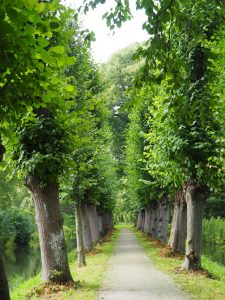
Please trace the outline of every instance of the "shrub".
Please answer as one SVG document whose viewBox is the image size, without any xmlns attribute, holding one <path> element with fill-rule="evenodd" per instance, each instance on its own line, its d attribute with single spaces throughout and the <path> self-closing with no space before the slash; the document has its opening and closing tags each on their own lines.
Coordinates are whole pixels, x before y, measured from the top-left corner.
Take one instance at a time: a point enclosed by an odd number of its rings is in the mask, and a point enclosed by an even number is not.
<svg viewBox="0 0 225 300">
<path fill-rule="evenodd" d="M 3 246 L 10 240 L 12 240 L 15 244 L 19 246 L 22 245 L 28 245 L 29 241 L 32 239 L 32 235 L 34 231 L 35 226 L 31 216 L 30 217 L 29 213 L 23 211 L 15 208 L 11 208 L 4 211 L 0 213 L 0 241 Z"/>
</svg>

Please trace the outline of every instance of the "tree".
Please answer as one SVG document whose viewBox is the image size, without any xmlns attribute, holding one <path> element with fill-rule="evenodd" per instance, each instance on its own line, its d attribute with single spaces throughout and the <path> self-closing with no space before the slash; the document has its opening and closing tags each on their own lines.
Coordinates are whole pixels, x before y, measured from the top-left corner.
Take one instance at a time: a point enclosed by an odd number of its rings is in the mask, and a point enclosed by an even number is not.
<svg viewBox="0 0 225 300">
<path fill-rule="evenodd" d="M 52 113 L 48 110 L 44 112 L 48 113 L 41 114 L 35 118 L 32 122 L 24 123 L 22 127 L 17 131 L 19 138 L 19 162 L 18 167 L 23 170 L 25 177 L 25 183 L 31 192 L 34 200 L 36 215 L 36 220 L 38 227 L 40 245 L 42 256 L 42 261 L 43 281 L 54 281 L 63 282 L 72 280 L 69 270 L 63 230 L 63 221 L 59 207 L 59 196 L 58 177 L 63 168 L 62 164 L 64 156 L 66 150 L 64 145 L 65 141 L 65 134 L 63 129 L 59 125 Z"/>
<path fill-rule="evenodd" d="M 62 171 L 67 149 L 63 144 L 67 135 L 65 128 L 71 121 L 66 121 L 67 116 L 62 107 L 69 98 L 73 96 L 74 88 L 68 84 L 68 79 L 65 75 L 65 67 L 74 62 L 74 57 L 67 56 L 67 44 L 72 34 L 67 25 L 73 16 L 73 12 L 68 10 L 57 2 L 47 3 L 40 3 L 35 0 L 24 6 L 26 14 L 23 19 L 30 29 L 29 33 L 33 39 L 34 48 L 30 44 L 29 37 L 24 46 L 28 49 L 27 57 L 23 59 L 33 62 L 21 74 L 32 76 L 23 78 L 18 75 L 23 88 L 17 96 L 26 108 L 18 110 L 14 123 L 7 125 L 8 133 L 4 137 L 7 150 L 11 149 L 12 156 L 8 155 L 8 159 L 13 165 L 14 169 L 19 170 L 33 196 L 36 212 L 36 218 L 38 227 L 41 251 L 42 255 L 43 281 L 54 281 L 61 282 L 72 281 L 68 265 L 65 241 L 63 231 L 63 222 L 59 208 L 58 176 Z M 8 95 L 12 95 L 13 84 L 7 86 Z M 19 26 L 20 34 L 23 34 L 23 26 Z M 24 82 L 29 78 L 31 87 Z M 23 11 L 23 6 L 18 5 L 17 9 Z M 29 27 L 29 21 L 34 27 Z M 17 126 L 16 137 L 14 132 Z M 23 53 L 23 48 L 18 47 Z"/>
<path fill-rule="evenodd" d="M 76 126 L 73 126 L 72 131 L 73 149 L 70 156 L 71 163 L 66 178 L 70 178 L 64 184 L 64 189 L 68 191 L 69 196 L 75 204 L 76 210 L 76 215 L 78 251 L 78 264 L 81 266 L 85 265 L 85 251 L 90 251 L 94 245 L 100 238 L 96 205 L 100 205 L 99 197 L 104 204 L 103 197 L 104 185 L 107 180 L 108 173 L 106 176 L 101 175 L 107 173 L 100 168 L 105 168 L 106 160 L 103 167 L 102 161 L 104 154 L 110 152 L 109 145 L 111 136 L 108 125 L 108 114 L 104 98 L 100 94 L 102 89 L 98 71 L 96 66 L 91 58 L 89 46 L 81 30 L 76 39 L 69 44 L 69 51 L 70 55 L 76 56 L 77 59 L 74 65 L 67 68 L 66 72 L 67 76 L 72 76 L 72 82 L 75 82 L 78 88 L 74 101 L 70 108 L 69 115 L 74 118 Z M 110 194 L 108 190 L 108 193 L 106 201 L 110 201 Z"/>
<path fill-rule="evenodd" d="M 221 29 L 224 25 L 224 4 L 221 0 L 214 3 L 207 1 L 178 1 L 165 1 L 156 2 L 152 1 L 144 2 L 136 1 L 137 8 L 144 9 L 148 18 L 147 22 L 142 26 L 147 30 L 151 37 L 144 47 L 139 50 L 139 55 L 145 56 L 145 62 L 142 79 L 138 81 L 149 81 L 154 82 L 155 87 L 153 92 L 154 104 L 151 117 L 153 126 L 148 137 L 151 142 L 149 160 L 154 163 L 154 173 L 161 169 L 165 173 L 165 164 L 169 165 L 170 175 L 164 178 L 164 187 L 166 182 L 174 182 L 178 188 L 182 186 L 187 204 L 187 244 L 184 268 L 190 269 L 200 266 L 200 255 L 201 226 L 204 204 L 208 196 L 208 190 L 217 184 L 218 170 L 221 170 L 220 163 L 218 157 L 219 149 L 225 148 L 220 139 L 216 138 L 215 131 L 221 136 L 223 126 L 216 116 L 219 112 L 221 120 L 222 114 L 216 107 L 220 101 L 214 89 L 210 88 L 210 82 L 213 81 L 214 73 L 212 61 L 216 61 L 216 57 L 212 54 L 213 43 L 218 45 L 217 34 L 221 34 Z M 115 25 L 120 26 L 122 22 L 130 18 L 129 1 L 115 3 L 115 9 L 105 14 L 108 25 L 112 27 Z M 95 7 L 100 1 L 91 2 L 91 6 Z M 215 161 L 213 168 L 210 161 Z M 155 153 L 159 159 L 155 161 Z M 157 122 L 156 114 L 161 123 Z"/>
<path fill-rule="evenodd" d="M 107 63 L 102 64 L 100 70 L 105 83 L 104 90 L 104 95 L 108 102 L 111 113 L 110 120 L 109 120 L 113 135 L 113 153 L 118 162 L 118 176 L 122 177 L 124 170 L 125 148 L 126 132 L 129 122 L 128 113 L 128 109 L 131 105 L 132 98 L 129 94 L 129 90 L 132 86 L 135 75 L 140 67 L 141 63 L 134 60 L 133 57 L 134 54 L 139 45 L 140 44 L 136 43 L 130 46 L 115 53 Z"/>
<path fill-rule="evenodd" d="M 139 44 L 134 44 L 119 51 L 113 55 L 109 61 L 101 66 L 101 72 L 105 82 L 104 96 L 107 100 L 111 115 L 109 119 L 110 120 L 109 124 L 112 128 L 113 150 L 113 154 L 116 160 L 117 170 L 117 176 L 119 185 L 114 217 L 121 220 L 135 219 L 136 211 L 139 207 L 138 201 L 133 197 L 137 190 L 135 186 L 142 185 L 138 183 L 132 187 L 135 181 L 133 176 L 133 178 L 126 176 L 127 171 L 128 160 L 133 158 L 128 152 L 127 154 L 126 143 L 129 143 L 129 138 L 127 138 L 127 131 L 129 131 L 130 122 L 129 118 L 133 118 L 129 116 L 135 101 L 137 102 L 137 98 L 134 97 L 130 91 L 132 88 L 134 79 L 142 63 L 133 60 L 133 56 Z M 136 156 L 140 155 L 139 150 L 133 148 L 133 151 L 137 150 Z M 130 140 L 130 144 L 134 143 L 135 137 L 133 136 L 134 140 Z M 129 181 L 130 178 L 133 182 Z M 127 151 L 132 151 L 131 149 Z M 134 164 L 134 159 L 132 163 Z"/>
</svg>

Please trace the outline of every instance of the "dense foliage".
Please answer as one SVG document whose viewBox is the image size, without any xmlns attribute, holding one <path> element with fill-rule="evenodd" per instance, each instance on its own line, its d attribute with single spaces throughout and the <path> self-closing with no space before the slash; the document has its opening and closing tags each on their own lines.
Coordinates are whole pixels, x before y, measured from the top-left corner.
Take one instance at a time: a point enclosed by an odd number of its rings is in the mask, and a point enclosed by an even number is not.
<svg viewBox="0 0 225 300">
<path fill-rule="evenodd" d="M 62 34 L 62 29 L 69 14 L 71 14 L 64 6 L 60 5 L 58 1 L 51 2 L 27 1 L 19 1 L 13 0 L 9 5 L 8 1 L 1 1 L 0 9 L 1 13 L 1 42 L 1 93 L 3 101 L 1 101 L 1 115 L 7 118 L 14 116 L 23 107 L 27 105 L 32 106 L 39 106 L 41 102 L 49 102 L 53 99 L 57 98 L 59 89 L 58 83 L 62 81 L 61 87 L 66 86 L 66 82 L 59 76 L 58 70 L 67 64 L 73 63 L 74 59 L 66 55 L 65 49 L 67 38 L 71 33 L 64 31 Z"/>
<path fill-rule="evenodd" d="M 0 210 L 3 211 L 11 207 L 28 208 L 32 208 L 33 206 L 31 197 L 27 190 L 15 176 L 11 178 L 10 179 L 10 174 L 5 171 L 1 171 L 0 174 L 0 191 L 1 195 L 0 206 Z"/>
<path fill-rule="evenodd" d="M 203 240 L 208 243 L 214 243 L 220 245 L 224 245 L 225 243 L 225 223 L 224 219 L 211 217 L 210 219 L 205 219 L 203 222 Z"/>
<path fill-rule="evenodd" d="M 173 1 L 146 2 L 136 1 L 137 9 L 144 9 L 148 19 L 143 27 L 151 37 L 147 43 L 138 49 L 138 57 L 142 56 L 146 59 L 142 69 L 142 75 L 136 81 L 143 94 L 147 93 L 149 98 L 148 119 L 149 132 L 145 136 L 146 143 L 145 148 L 145 156 L 150 175 L 156 180 L 155 189 L 169 188 L 172 192 L 184 182 L 191 181 L 210 186 L 211 190 L 223 189 L 224 175 L 223 167 L 224 163 L 224 101 L 223 84 L 218 84 L 218 77 L 223 80 L 221 69 L 223 65 L 224 21 L 223 17 L 224 5 L 222 1 L 216 3 L 197 1 L 182 1 L 178 3 Z M 109 26 L 119 26 L 131 17 L 129 1 L 120 2 L 114 4 L 114 9 L 104 15 Z M 100 1 L 86 2 L 86 9 L 95 7 Z"/>
<path fill-rule="evenodd" d="M 35 228 L 33 220 L 33 216 L 28 212 L 26 212 L 23 210 L 14 208 L 10 208 L 0 213 L 0 225 L 2 229 L 1 228 L 0 237 L 0 243 L 4 246 L 5 246 L 7 242 L 13 243 L 17 246 L 21 246 L 28 245 L 32 238 L 32 234 L 33 234 Z"/>
<path fill-rule="evenodd" d="M 2 167 L 0 189 L 1 193 L 0 206 L 0 242 L 5 246 L 9 240 L 18 245 L 29 244 L 34 228 L 32 216 L 21 208 L 33 205 L 28 194 L 14 176 L 20 176 L 37 199 L 35 207 L 40 209 L 39 201 L 56 195 L 54 199 L 58 205 L 58 191 L 65 211 L 79 202 L 96 206 L 99 216 L 104 224 L 103 214 L 115 210 L 115 222 L 137 221 L 137 212 L 143 211 L 153 203 L 157 206 L 163 195 L 167 207 L 168 199 L 172 200 L 179 189 L 186 193 L 189 187 L 199 189 L 204 195 L 203 203 L 209 197 L 205 210 L 204 233 L 205 240 L 224 244 L 224 220 L 209 217 L 224 217 L 225 155 L 225 84 L 224 79 L 225 57 L 225 4 L 221 1 L 182 0 L 136 1 L 136 7 L 145 11 L 148 20 L 142 26 L 149 34 L 149 41 L 140 45 L 136 44 L 117 53 L 99 69 L 91 57 L 90 44 L 93 34 L 86 31 L 79 25 L 78 13 L 62 5 L 59 0 L 50 1 L 26 0 L 2 0 L 0 4 L 1 47 L 0 52 L 0 159 Z M 108 26 L 113 29 L 131 18 L 130 3 L 126 1 L 114 1 L 114 7 L 104 15 Z M 106 0 L 84 1 L 83 11 L 93 8 Z M 201 222 L 202 216 L 200 212 L 195 223 L 196 214 L 192 219 L 194 225 Z M 195 239 L 193 230 L 190 240 L 190 244 Z M 39 211 L 39 227 L 43 220 Z M 13 179 L 5 178 L 13 172 Z M 43 216 L 47 211 L 44 204 Z M 193 209 L 188 215 L 195 215 Z M 48 190 L 54 191 L 49 197 Z M 190 198 L 188 192 L 185 199 Z"/>
<path fill-rule="evenodd" d="M 69 157 L 69 164 L 64 178 L 68 181 L 62 180 L 64 193 L 64 197 L 68 200 L 68 196 L 86 203 L 91 203 L 101 206 L 102 209 L 112 209 L 114 205 L 115 197 L 113 186 L 115 186 L 115 175 L 111 144 L 112 135 L 109 126 L 109 112 L 105 97 L 102 93 L 102 83 L 100 75 L 96 65 L 91 57 L 89 47 L 85 37 L 81 32 L 74 41 L 70 43 L 70 55 L 77 57 L 75 64 L 67 68 L 66 73 L 71 79 L 71 84 L 77 85 L 76 93 L 73 104 L 71 100 L 68 116 L 73 118 L 74 123 L 71 127 L 71 151 Z"/>
<path fill-rule="evenodd" d="M 101 65 L 101 72 L 105 82 L 104 90 L 104 94 L 107 99 L 108 104 L 111 112 L 110 121 L 110 125 L 112 130 L 113 138 L 113 153 L 115 157 L 118 162 L 117 167 L 119 176 L 123 175 L 124 168 L 125 150 L 126 130 L 127 130 L 129 121 L 128 114 L 128 108 L 132 99 L 129 93 L 131 87 L 135 76 L 140 67 L 141 63 L 133 60 L 133 56 L 139 44 L 137 43 L 114 54 L 111 58 L 107 63 Z"/>
<path fill-rule="evenodd" d="M 39 231 L 40 246 L 41 250 L 49 252 L 48 260 L 52 260 L 54 271 L 59 268 L 60 280 L 71 281 L 71 277 L 66 256 L 64 237 L 61 237 L 62 223 L 59 208 L 58 198 L 59 186 L 65 186 L 66 194 L 71 196 L 71 191 L 86 201 L 99 205 L 100 209 L 112 210 L 114 206 L 115 183 L 113 158 L 111 152 L 111 135 L 107 118 L 107 110 L 104 97 L 99 96 L 101 85 L 97 69 L 91 58 L 89 45 L 92 35 L 79 26 L 77 12 L 67 8 L 58 1 L 21 1 L 13 0 L 10 4 L 6 1 L 1 1 L 0 8 L 2 33 L 1 38 L 2 43 L 0 52 L 1 60 L 0 68 L 1 76 L 0 88 L 1 94 L 0 115 L 1 123 L 0 142 L 0 150 L 1 161 L 5 152 L 5 161 L 3 165 L 7 167 L 7 173 L 17 173 L 31 191 L 35 203 L 36 219 Z M 1 241 L 6 244 L 8 238 L 18 244 L 25 244 L 29 242 L 33 230 L 30 221 L 27 217 L 25 212 L 18 211 L 13 208 L 15 201 L 10 203 L 2 197 L 0 204 L 4 211 L 1 216 Z M 64 264 L 59 265 L 54 250 L 54 243 L 50 242 L 52 229 L 57 236 L 57 229 L 60 234 L 57 249 L 63 254 Z M 57 215 L 56 220 L 50 216 L 52 212 L 45 203 L 43 207 L 37 203 L 49 201 L 50 197 Z M 51 263 L 42 268 L 46 271 L 45 280 L 51 277 Z M 45 233 L 42 226 L 47 226 Z M 44 223 L 46 212 L 48 216 Z M 19 196 L 18 204 L 22 200 Z M 53 224 L 49 226 L 48 222 Z"/>
<path fill-rule="evenodd" d="M 139 94 L 138 98 L 141 105 L 132 101 L 130 114 L 131 120 L 127 136 L 127 174 L 129 207 L 147 208 L 139 212 L 137 224 L 140 230 L 153 229 L 146 221 L 148 217 L 147 206 L 155 212 L 150 203 L 159 200 L 163 197 L 173 197 L 181 189 L 187 208 L 187 221 L 185 225 L 186 229 L 187 241 L 185 247 L 185 261 L 183 265 L 185 269 L 200 267 L 201 263 L 200 243 L 203 212 L 203 207 L 211 191 L 211 200 L 224 192 L 224 154 L 225 150 L 224 127 L 224 97 L 223 84 L 218 85 L 218 80 L 223 80 L 221 65 L 223 66 L 224 20 L 223 16 L 225 9 L 224 2 L 218 1 L 213 3 L 209 1 L 163 1 L 136 1 L 136 8 L 145 10 L 148 20 L 143 24 L 143 28 L 149 33 L 149 39 L 137 52 L 136 57 L 143 57 L 145 61 L 138 76 L 136 76 L 135 84 Z M 108 26 L 112 29 L 132 17 L 128 1 L 115 1 L 112 9 L 103 16 L 106 20 Z M 138 189 L 142 189 L 141 183 L 147 184 L 150 188 L 144 196 L 144 203 Z M 95 6 L 106 1 L 90 1 L 85 2 L 85 10 Z M 155 228 L 153 234 L 158 231 L 158 224 L 154 223 Z M 144 118 L 139 116 L 144 106 Z M 178 231 L 172 227 L 171 234 Z M 144 99 L 148 95 L 147 101 Z"/>
</svg>

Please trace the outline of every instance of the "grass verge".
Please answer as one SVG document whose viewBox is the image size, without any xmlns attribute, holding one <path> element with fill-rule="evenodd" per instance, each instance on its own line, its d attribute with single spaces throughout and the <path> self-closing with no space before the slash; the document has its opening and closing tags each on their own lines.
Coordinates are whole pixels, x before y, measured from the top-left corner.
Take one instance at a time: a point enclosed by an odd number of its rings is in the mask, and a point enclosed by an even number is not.
<svg viewBox="0 0 225 300">
<path fill-rule="evenodd" d="M 182 271 L 180 268 L 183 260 L 182 256 L 166 257 L 162 254 L 165 253 L 165 246 L 160 245 L 160 243 L 156 241 L 151 239 L 146 235 L 138 231 L 133 227 L 133 231 L 138 239 L 139 242 L 144 249 L 147 254 L 155 264 L 158 268 L 162 270 L 171 276 L 176 283 L 181 286 L 182 289 L 192 295 L 193 299 L 204 300 L 225 300 L 225 268 L 218 264 L 213 262 L 207 258 L 203 256 L 202 261 L 203 272 L 198 272 Z"/>
<path fill-rule="evenodd" d="M 93 251 L 89 254 L 87 254 L 87 266 L 83 268 L 78 268 L 74 251 L 69 254 L 70 269 L 73 277 L 75 281 L 78 281 L 76 289 L 66 289 L 58 287 L 54 289 L 54 286 L 49 289 L 49 293 L 45 291 L 44 295 L 42 295 L 42 289 L 47 288 L 41 285 L 41 274 L 28 280 L 23 283 L 17 288 L 13 289 L 11 293 L 11 300 L 23 300 L 27 299 L 34 300 L 38 299 L 45 300 L 92 300 L 96 299 L 98 291 L 101 285 L 108 265 L 108 261 L 112 254 L 119 232 L 119 230 L 114 230 L 112 235 L 107 237 L 102 245 L 97 245 Z M 40 294 L 40 296 L 32 295 L 31 290 L 37 287 Z"/>
</svg>

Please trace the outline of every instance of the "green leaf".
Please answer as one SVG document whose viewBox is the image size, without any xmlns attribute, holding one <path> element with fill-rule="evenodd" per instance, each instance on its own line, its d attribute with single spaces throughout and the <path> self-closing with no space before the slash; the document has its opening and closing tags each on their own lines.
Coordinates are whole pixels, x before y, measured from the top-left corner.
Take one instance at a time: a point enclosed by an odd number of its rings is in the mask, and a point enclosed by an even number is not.
<svg viewBox="0 0 225 300">
<path fill-rule="evenodd" d="M 54 46 L 56 47 L 52 47 L 50 50 L 50 51 L 55 53 L 58 54 L 63 54 L 65 51 L 65 47 L 61 46 Z"/>
<path fill-rule="evenodd" d="M 40 3 L 36 3 L 35 9 L 39 14 L 44 11 L 45 7 L 46 4 L 42 2 Z"/>
<path fill-rule="evenodd" d="M 76 57 L 72 56 L 74 57 L 68 56 L 66 58 L 66 64 L 69 66 L 75 65 L 74 64 L 76 61 Z"/>
<path fill-rule="evenodd" d="M 70 85 L 66 85 L 65 89 L 67 90 L 65 91 L 72 92 L 74 91 L 74 86 Z"/>
<path fill-rule="evenodd" d="M 36 0 L 28 0 L 24 1 L 24 4 L 27 9 L 31 10 L 35 8 L 36 6 L 36 2 L 37 4 Z"/>
</svg>

